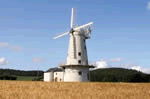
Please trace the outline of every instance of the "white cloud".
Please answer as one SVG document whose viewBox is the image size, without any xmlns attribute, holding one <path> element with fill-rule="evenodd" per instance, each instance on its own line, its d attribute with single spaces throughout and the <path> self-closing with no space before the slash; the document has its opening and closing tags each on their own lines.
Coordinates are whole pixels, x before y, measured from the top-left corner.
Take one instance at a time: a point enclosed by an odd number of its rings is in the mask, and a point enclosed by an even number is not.
<svg viewBox="0 0 150 99">
<path fill-rule="evenodd" d="M 101 68 L 108 68 L 112 67 L 110 64 L 110 63 L 115 62 L 119 62 L 123 60 L 123 58 L 113 58 L 108 60 L 106 59 L 102 59 L 99 61 L 95 62 L 95 64 L 93 63 L 91 63 L 95 65 L 96 65 L 96 69 Z"/>
<path fill-rule="evenodd" d="M 142 72 L 142 68 L 139 66 L 135 66 L 131 67 L 131 69 Z"/>
<path fill-rule="evenodd" d="M 109 60 L 112 62 L 119 62 L 123 60 L 123 58 L 113 58 Z"/>
<path fill-rule="evenodd" d="M 130 68 L 133 67 L 138 65 L 136 64 L 130 63 L 126 63 L 124 64 L 120 64 L 120 67 L 125 68 Z"/>
<path fill-rule="evenodd" d="M 32 57 L 32 62 L 35 63 L 40 63 L 45 61 L 45 59 L 44 58 L 34 57 L 33 59 Z"/>
<path fill-rule="evenodd" d="M 150 10 L 150 2 L 148 2 L 147 7 L 148 10 Z"/>
<path fill-rule="evenodd" d="M 0 58 L 0 65 L 4 65 L 8 64 L 8 62 L 5 58 L 1 57 L 3 58 Z"/>
<path fill-rule="evenodd" d="M 17 45 L 9 45 L 8 42 L 0 42 L 0 48 L 7 48 L 12 50 L 13 51 L 18 52 L 22 50 L 21 46 Z"/>
<path fill-rule="evenodd" d="M 146 68 L 148 69 L 142 69 L 142 72 L 149 74 L 150 74 L 150 68 Z"/>
<path fill-rule="evenodd" d="M 134 66 L 132 67 L 131 68 L 131 69 L 145 73 L 150 74 L 150 68 L 145 69 L 147 68 L 143 68 L 140 66 Z"/>
<path fill-rule="evenodd" d="M 97 67 L 95 68 L 107 68 L 111 67 L 109 63 L 107 61 L 103 60 L 99 61 L 97 61 L 96 64 Z"/>
<path fill-rule="evenodd" d="M 120 64 L 121 69 L 122 68 L 131 69 L 145 73 L 146 73 L 150 74 L 150 68 L 146 68 L 148 69 L 142 67 L 142 66 L 135 64 Z"/>
<path fill-rule="evenodd" d="M 118 67 L 122 68 L 131 69 L 145 73 L 150 74 L 150 68 L 145 69 L 147 68 L 142 68 L 142 66 L 132 63 L 119 64 L 121 65 L 119 66 L 112 66 L 112 64 L 110 63 L 115 62 L 119 62 L 123 60 L 123 58 L 113 58 L 109 60 L 103 59 L 101 59 L 101 60 L 94 63 L 91 62 L 89 63 L 93 65 L 97 67 L 95 68 L 90 70 L 93 70 L 101 68 L 110 68 L 115 67 L 120 68 Z"/>
</svg>

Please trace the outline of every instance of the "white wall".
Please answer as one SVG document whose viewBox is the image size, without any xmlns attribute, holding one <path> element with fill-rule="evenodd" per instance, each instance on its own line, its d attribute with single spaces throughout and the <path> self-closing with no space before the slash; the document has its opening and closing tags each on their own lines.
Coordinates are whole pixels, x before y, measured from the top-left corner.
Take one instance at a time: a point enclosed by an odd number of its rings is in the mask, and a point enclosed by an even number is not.
<svg viewBox="0 0 150 99">
<path fill-rule="evenodd" d="M 44 74 L 44 81 L 49 82 L 54 80 L 54 73 L 52 72 L 47 72 L 45 73 Z"/>
<path fill-rule="evenodd" d="M 87 67 L 88 68 L 84 67 L 66 67 L 64 75 L 64 82 L 88 82 L 89 81 L 87 73 L 88 75 L 89 72 L 89 68 Z M 81 75 L 79 75 L 79 72 L 81 72 Z"/>
<path fill-rule="evenodd" d="M 86 46 L 86 39 L 83 33 L 78 32 L 74 32 L 73 34 L 74 35 L 70 34 L 69 45 L 67 58 L 67 62 L 66 65 L 88 65 L 88 60 Z M 81 62 L 82 63 L 79 63 L 79 59 Z M 78 54 L 81 53 L 81 55 Z M 84 41 L 85 39 L 85 43 Z"/>
<path fill-rule="evenodd" d="M 64 80 L 64 72 L 60 71 L 62 72 L 54 72 L 54 81 L 57 77 L 57 82 L 63 82 Z"/>
</svg>

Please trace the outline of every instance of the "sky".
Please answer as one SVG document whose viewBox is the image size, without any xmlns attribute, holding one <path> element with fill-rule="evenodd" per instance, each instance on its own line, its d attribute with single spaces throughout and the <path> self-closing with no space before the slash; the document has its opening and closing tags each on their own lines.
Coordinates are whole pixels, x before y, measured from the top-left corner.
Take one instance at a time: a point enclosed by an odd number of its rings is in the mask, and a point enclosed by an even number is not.
<svg viewBox="0 0 150 99">
<path fill-rule="evenodd" d="M 58 34 L 62 33 L 69 30 L 70 28 L 71 8 L 77 8 L 77 23 L 80 25 L 86 24 L 91 21 L 94 22 L 93 29 L 91 35 L 91 39 L 87 39 L 87 43 L 88 59 L 90 64 L 95 64 L 99 68 L 120 67 L 133 69 L 147 73 L 150 73 L 150 8 L 150 0 L 90 0 L 62 0 L 64 1 L 56 0 L 0 0 L 0 68 L 6 68 L 24 70 L 46 70 L 50 68 L 58 66 L 60 64 L 65 63 L 67 55 L 69 39 L 69 36 L 65 36 L 61 38 L 55 40 L 51 39 Z"/>
</svg>

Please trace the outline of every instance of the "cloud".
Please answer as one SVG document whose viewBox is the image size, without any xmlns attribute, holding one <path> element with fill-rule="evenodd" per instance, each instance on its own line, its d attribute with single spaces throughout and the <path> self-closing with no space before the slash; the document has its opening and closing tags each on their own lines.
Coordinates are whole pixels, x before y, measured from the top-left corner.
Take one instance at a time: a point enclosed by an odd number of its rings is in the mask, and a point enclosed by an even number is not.
<svg viewBox="0 0 150 99">
<path fill-rule="evenodd" d="M 148 10 L 150 10 L 150 2 L 148 2 L 147 7 Z"/>
<path fill-rule="evenodd" d="M 145 73 L 150 74 L 150 68 L 145 69 L 147 68 L 143 68 L 140 66 L 134 66 L 129 69 L 131 69 Z"/>
<path fill-rule="evenodd" d="M 113 58 L 109 60 L 112 62 L 119 62 L 123 60 L 123 58 Z"/>
<path fill-rule="evenodd" d="M 150 74 L 150 68 L 146 68 L 148 69 L 142 69 L 142 72 L 149 74 Z"/>
<path fill-rule="evenodd" d="M 96 64 L 96 69 L 101 68 L 111 68 L 112 66 L 111 67 L 110 63 L 115 62 L 119 62 L 123 60 L 123 58 L 113 58 L 108 60 L 106 59 L 102 59 L 99 61 L 95 62 L 95 64 L 93 63 L 95 66 Z"/>
<path fill-rule="evenodd" d="M 134 66 L 130 68 L 137 71 L 141 71 L 142 73 L 142 68 L 139 66 Z"/>
<path fill-rule="evenodd" d="M 124 64 L 120 64 L 120 67 L 125 68 L 130 68 L 136 66 L 137 66 L 137 64 L 131 63 L 126 63 Z"/>
<path fill-rule="evenodd" d="M 93 70 L 101 68 L 110 68 L 114 67 L 121 68 L 130 69 L 138 71 L 145 73 L 150 74 L 150 68 L 145 69 L 147 68 L 142 68 L 142 66 L 132 63 L 129 63 L 121 64 L 118 66 L 112 66 L 111 62 L 112 63 L 115 62 L 119 62 L 123 60 L 123 58 L 114 58 L 110 59 L 106 59 L 108 60 L 104 59 L 99 60 L 101 61 L 94 62 L 90 62 L 89 66 L 90 64 L 96 66 L 96 68 L 90 70 Z"/>
<path fill-rule="evenodd" d="M 0 48 L 7 48 L 12 50 L 13 51 L 18 52 L 22 50 L 21 46 L 17 45 L 9 45 L 8 42 L 0 42 Z"/>
<path fill-rule="evenodd" d="M 32 62 L 35 63 L 40 63 L 45 61 L 45 59 L 44 58 L 34 57 L 33 59 L 32 57 Z"/>
<path fill-rule="evenodd" d="M 112 66 L 105 60 L 100 60 L 102 61 L 97 61 L 96 64 L 96 68 L 110 68 Z"/>
<path fill-rule="evenodd" d="M 146 68 L 148 69 L 142 67 L 142 66 L 135 64 L 120 64 L 121 69 L 122 68 L 131 69 L 145 73 L 146 73 L 150 74 L 150 68 Z"/>
<path fill-rule="evenodd" d="M 1 57 L 3 58 L 0 58 L 0 65 L 4 65 L 8 64 L 8 62 L 5 58 Z"/>
</svg>

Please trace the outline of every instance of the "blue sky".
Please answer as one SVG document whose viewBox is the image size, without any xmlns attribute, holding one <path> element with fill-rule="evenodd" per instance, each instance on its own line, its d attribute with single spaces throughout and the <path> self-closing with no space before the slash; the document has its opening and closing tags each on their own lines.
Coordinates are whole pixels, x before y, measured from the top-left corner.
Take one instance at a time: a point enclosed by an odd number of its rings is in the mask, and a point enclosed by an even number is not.
<svg viewBox="0 0 150 99">
<path fill-rule="evenodd" d="M 61 62 L 65 61 L 68 49 L 68 45 L 69 35 L 55 40 L 51 39 L 57 34 L 67 31 L 70 27 L 71 8 L 73 7 L 77 8 L 77 21 L 79 25 L 85 24 L 91 21 L 95 22 L 94 23 L 94 27 L 92 32 L 91 39 L 87 40 L 87 44 L 88 56 L 90 62 L 97 62 L 104 61 L 113 66 L 120 66 L 120 64 L 133 64 L 142 68 L 150 70 L 150 9 L 149 5 L 150 0 L 123 0 L 125 1 L 119 0 L 73 0 L 65 0 L 61 1 L 57 0 L 52 1 L 48 0 L 1 0 L 0 3 L 0 57 L 9 62 L 4 64 L 1 63 L 1 68 L 5 68 L 22 69 L 27 70 L 36 69 L 47 70 L 48 68 L 57 66 Z M 121 60 L 113 62 L 111 60 L 114 59 L 121 59 Z M 32 60 L 35 59 L 35 61 Z"/>
</svg>

